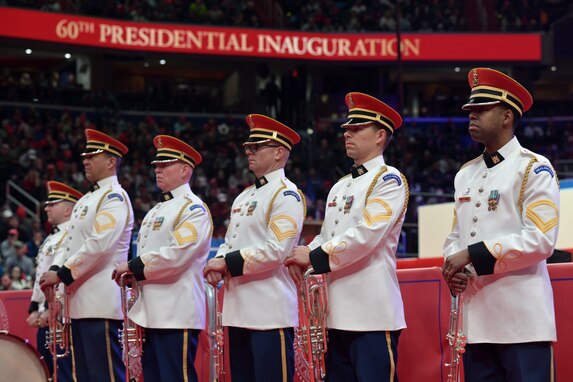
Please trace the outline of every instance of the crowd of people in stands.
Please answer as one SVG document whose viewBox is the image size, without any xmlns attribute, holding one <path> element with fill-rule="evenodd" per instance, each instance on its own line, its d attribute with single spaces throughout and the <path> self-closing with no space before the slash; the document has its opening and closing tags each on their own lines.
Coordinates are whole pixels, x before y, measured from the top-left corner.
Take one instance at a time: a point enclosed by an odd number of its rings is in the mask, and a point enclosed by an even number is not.
<svg viewBox="0 0 573 382">
<path fill-rule="evenodd" d="M 96 1 L 62 0 L 3 0 L 8 5 L 57 12 L 80 14 L 124 20 L 200 24 L 241 27 L 260 27 L 309 31 L 332 32 L 395 31 L 399 25 L 401 31 L 432 32 L 445 32 L 474 30 L 485 31 L 539 31 L 548 30 L 551 23 L 564 15 L 568 10 L 569 2 L 565 0 L 493 0 L 480 2 L 447 0 L 436 0 L 425 2 L 410 0 L 393 1 L 387 0 L 357 0 L 352 2 L 331 0 L 305 0 L 269 1 L 245 0 L 241 1 L 219 0 L 172 0 L 159 2 L 155 0 L 106 0 Z M 476 22 L 467 22 L 473 17 Z"/>
</svg>

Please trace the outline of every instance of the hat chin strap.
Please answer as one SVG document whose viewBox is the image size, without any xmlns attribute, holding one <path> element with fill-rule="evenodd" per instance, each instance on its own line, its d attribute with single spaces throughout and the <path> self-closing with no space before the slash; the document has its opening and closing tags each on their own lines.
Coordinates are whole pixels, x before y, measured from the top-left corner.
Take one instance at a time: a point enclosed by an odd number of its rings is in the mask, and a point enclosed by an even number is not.
<svg viewBox="0 0 573 382">
<path fill-rule="evenodd" d="M 482 106 L 487 106 L 492 105 L 501 104 L 501 101 L 497 100 L 492 100 L 494 101 L 475 103 L 467 103 L 462 106 L 462 110 L 469 110 L 473 107 Z"/>
<path fill-rule="evenodd" d="M 248 142 L 248 141 L 243 143 L 243 146 L 245 146 L 257 144 L 267 143 L 273 141 L 272 139 L 264 139 L 264 140 L 252 142 Z"/>
</svg>

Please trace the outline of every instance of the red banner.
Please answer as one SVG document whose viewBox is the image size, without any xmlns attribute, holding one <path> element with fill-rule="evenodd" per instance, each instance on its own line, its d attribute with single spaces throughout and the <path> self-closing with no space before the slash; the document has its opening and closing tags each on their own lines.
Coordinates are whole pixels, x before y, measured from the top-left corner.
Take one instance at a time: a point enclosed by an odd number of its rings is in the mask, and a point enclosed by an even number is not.
<svg viewBox="0 0 573 382">
<path fill-rule="evenodd" d="M 122 22 L 114 20 L 0 7 L 0 36 L 29 40 L 53 42 L 125 50 L 191 54 L 331 61 L 396 61 L 398 46 L 396 35 L 391 33 L 309 33 L 271 30 L 196 26 L 173 24 Z M 403 33 L 400 42 L 403 61 L 542 61 L 541 34 L 429 34 Z"/>
</svg>

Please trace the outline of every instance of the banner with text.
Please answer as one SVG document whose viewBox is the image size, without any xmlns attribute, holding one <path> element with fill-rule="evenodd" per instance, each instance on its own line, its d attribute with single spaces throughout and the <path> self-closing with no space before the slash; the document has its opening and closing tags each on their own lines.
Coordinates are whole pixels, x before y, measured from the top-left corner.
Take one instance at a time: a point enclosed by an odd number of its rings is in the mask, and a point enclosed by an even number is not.
<svg viewBox="0 0 573 382">
<path fill-rule="evenodd" d="M 391 33 L 313 33 L 257 29 L 214 27 L 194 25 L 127 22 L 89 17 L 0 7 L 0 36 L 12 38 L 114 49 L 190 54 L 331 61 L 393 61 L 397 59 L 398 44 L 396 35 Z M 541 34 L 447 34 L 403 33 L 399 42 L 403 61 L 542 61 Z"/>
</svg>

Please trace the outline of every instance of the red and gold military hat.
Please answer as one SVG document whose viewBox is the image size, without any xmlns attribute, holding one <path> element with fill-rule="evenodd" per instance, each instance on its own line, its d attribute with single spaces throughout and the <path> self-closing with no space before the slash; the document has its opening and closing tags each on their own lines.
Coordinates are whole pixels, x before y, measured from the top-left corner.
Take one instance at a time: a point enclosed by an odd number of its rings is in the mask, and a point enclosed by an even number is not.
<svg viewBox="0 0 573 382">
<path fill-rule="evenodd" d="M 383 102 L 373 97 L 363 93 L 357 92 L 351 92 L 346 95 L 345 100 L 349 110 L 348 117 L 348 121 L 340 126 L 344 128 L 351 126 L 360 125 L 375 122 L 390 130 L 392 133 L 402 125 L 402 119 L 398 112 Z"/>
<path fill-rule="evenodd" d="M 99 131 L 91 129 L 85 129 L 86 144 L 86 148 L 85 152 L 80 155 L 85 156 L 93 155 L 101 153 L 105 151 L 109 152 L 119 157 L 123 157 L 129 150 L 124 144 L 108 135 Z"/>
<path fill-rule="evenodd" d="M 83 195 L 81 192 L 63 183 L 56 181 L 48 181 L 47 184 L 48 195 L 47 200 L 44 204 L 54 204 L 63 201 L 68 201 L 74 203 L 78 201 Z"/>
<path fill-rule="evenodd" d="M 272 140 L 278 142 L 291 150 L 293 145 L 300 142 L 300 136 L 295 131 L 283 124 L 269 117 L 258 114 L 251 114 L 246 117 L 246 121 L 250 129 L 249 139 L 243 144 L 246 145 L 264 143 Z"/>
<path fill-rule="evenodd" d="M 151 162 L 152 164 L 173 162 L 179 160 L 191 165 L 193 168 L 201 163 L 202 157 L 197 151 L 188 144 L 174 137 L 166 135 L 159 135 L 154 138 L 154 145 L 157 149 L 155 160 Z"/>
<path fill-rule="evenodd" d="M 469 71 L 468 76 L 468 80 L 471 90 L 470 99 L 466 104 L 462 106 L 462 110 L 469 110 L 472 106 L 487 105 L 494 105 L 499 103 L 503 103 L 514 108 L 522 115 L 525 111 L 529 110 L 533 103 L 533 99 L 530 93 L 519 83 L 510 77 L 496 70 L 488 68 L 474 68 Z"/>
</svg>

